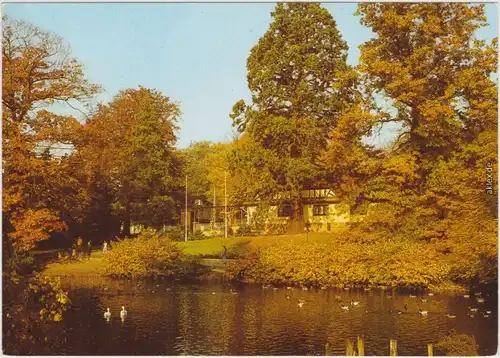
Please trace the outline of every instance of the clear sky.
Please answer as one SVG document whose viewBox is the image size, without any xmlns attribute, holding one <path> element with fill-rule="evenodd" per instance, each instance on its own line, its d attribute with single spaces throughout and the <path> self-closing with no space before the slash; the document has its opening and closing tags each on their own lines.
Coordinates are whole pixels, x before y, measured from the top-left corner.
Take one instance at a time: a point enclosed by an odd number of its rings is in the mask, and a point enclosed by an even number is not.
<svg viewBox="0 0 500 358">
<path fill-rule="evenodd" d="M 191 3 L 44 3 L 12 4 L 3 4 L 3 13 L 14 19 L 22 19 L 61 36 L 71 45 L 73 55 L 84 65 L 85 72 L 90 80 L 103 86 L 104 90 L 96 100 L 107 102 L 120 90 L 140 85 L 159 90 L 180 104 L 182 112 L 179 135 L 179 147 L 186 147 L 190 142 L 202 140 L 221 141 L 230 140 L 232 129 L 229 114 L 234 103 L 241 98 L 246 100 L 250 97 L 246 82 L 246 61 L 250 50 L 268 28 L 274 3 L 217 3 L 213 4 Z M 359 55 L 358 46 L 371 37 L 371 31 L 359 24 L 359 18 L 354 16 L 357 5 L 352 3 L 329 3 L 322 5 L 331 12 L 343 37 L 349 45 L 349 62 L 356 65 Z M 487 4 L 487 15 L 490 26 L 478 32 L 478 37 L 490 39 L 498 35 L 498 10 L 496 4 Z"/>
</svg>

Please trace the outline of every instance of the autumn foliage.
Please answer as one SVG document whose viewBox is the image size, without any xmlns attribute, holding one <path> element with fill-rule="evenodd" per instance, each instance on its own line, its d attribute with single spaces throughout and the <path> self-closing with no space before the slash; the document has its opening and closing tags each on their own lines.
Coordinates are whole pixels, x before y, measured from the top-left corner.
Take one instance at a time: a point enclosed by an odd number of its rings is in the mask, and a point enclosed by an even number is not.
<svg viewBox="0 0 500 358">
<path fill-rule="evenodd" d="M 223 204 L 225 175 L 230 206 L 258 199 L 264 209 L 276 200 L 293 206 L 290 232 L 303 232 L 301 190 L 329 186 L 357 219 L 349 226 L 349 236 L 340 251 L 325 246 L 325 267 L 337 267 L 351 249 L 370 256 L 370 250 L 381 250 L 374 267 L 380 267 L 380 276 L 362 271 L 360 262 L 353 266 L 354 274 L 330 280 L 418 285 L 429 285 L 445 279 L 463 283 L 493 282 L 497 275 L 497 177 L 492 175 L 493 194 L 485 189 L 488 174 L 497 172 L 497 54 L 497 39 L 490 42 L 477 39 L 476 31 L 487 25 L 483 6 L 460 3 L 360 3 L 356 16 L 376 35 L 361 46 L 358 66 L 347 64 L 347 45 L 331 14 L 317 3 L 277 4 L 268 29 L 253 47 L 247 61 L 247 77 L 251 100 L 236 102 L 230 115 L 237 131 L 233 143 L 196 143 L 185 150 L 176 149 L 181 105 L 159 91 L 142 87 L 121 90 L 107 103 L 92 106 L 91 99 L 101 89 L 87 80 L 81 65 L 61 38 L 21 21 L 4 20 L 2 45 L 3 73 L 3 244 L 10 256 L 33 247 L 58 232 L 69 241 L 76 236 L 97 241 L 130 236 L 133 224 L 156 229 L 178 222 L 185 175 L 189 174 L 192 193 L 212 203 Z M 296 250 L 283 244 L 260 257 L 268 265 L 280 265 L 280 256 Z M 389 125 L 399 131 L 386 146 L 373 145 L 373 137 Z M 84 114 L 78 118 L 56 113 L 54 105 L 68 106 Z M 399 278 L 385 275 L 388 267 L 404 267 L 413 274 L 400 273 Z M 301 254 L 314 256 L 322 250 L 310 246 Z M 379 264 L 384 256 L 397 261 L 397 266 Z M 419 272 L 419 255 L 431 260 Z M 289 276 L 287 269 L 278 268 L 276 279 Z M 415 261 L 415 269 L 402 263 Z"/>
</svg>

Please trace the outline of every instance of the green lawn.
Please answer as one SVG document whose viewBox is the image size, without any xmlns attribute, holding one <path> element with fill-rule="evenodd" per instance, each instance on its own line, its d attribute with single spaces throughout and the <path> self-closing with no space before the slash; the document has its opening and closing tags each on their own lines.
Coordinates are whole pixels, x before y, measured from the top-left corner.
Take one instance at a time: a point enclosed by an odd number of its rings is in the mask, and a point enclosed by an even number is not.
<svg viewBox="0 0 500 358">
<path fill-rule="evenodd" d="M 42 273 L 51 276 L 91 275 L 100 275 L 104 267 L 103 254 L 101 250 L 97 250 L 92 253 L 90 260 L 85 258 L 80 261 L 75 261 L 71 262 L 67 261 L 61 262 L 52 262 L 46 265 Z"/>
<path fill-rule="evenodd" d="M 225 245 L 229 251 L 237 246 L 251 241 L 252 238 L 245 237 L 239 238 L 229 238 L 225 240 L 220 237 L 199 240 L 184 242 L 180 242 L 179 245 L 183 250 L 186 254 L 190 255 L 213 256 L 221 256 L 223 249 L 223 245 Z"/>
<path fill-rule="evenodd" d="M 270 244 L 276 241 L 285 240 L 294 240 L 298 242 L 308 240 L 324 240 L 332 237 L 332 235 L 341 233 L 341 228 L 336 233 L 317 233 L 290 235 L 261 236 L 241 237 L 231 237 L 225 240 L 220 237 L 178 243 L 186 254 L 208 257 L 220 257 L 223 250 L 223 244 L 227 247 L 230 256 L 244 252 L 246 248 L 262 247 Z"/>
</svg>

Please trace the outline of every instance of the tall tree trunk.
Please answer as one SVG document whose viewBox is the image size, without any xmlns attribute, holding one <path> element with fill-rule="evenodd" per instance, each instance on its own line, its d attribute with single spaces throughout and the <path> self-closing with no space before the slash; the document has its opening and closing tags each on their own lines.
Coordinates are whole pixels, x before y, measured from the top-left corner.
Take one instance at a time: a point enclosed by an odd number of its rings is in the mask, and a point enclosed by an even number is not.
<svg viewBox="0 0 500 358">
<path fill-rule="evenodd" d="M 302 203 L 300 199 L 297 199 L 293 201 L 292 208 L 292 214 L 290 218 L 290 223 L 288 227 L 287 233 L 292 234 L 294 234 L 303 233 L 305 227 L 303 213 L 303 207 Z"/>
</svg>

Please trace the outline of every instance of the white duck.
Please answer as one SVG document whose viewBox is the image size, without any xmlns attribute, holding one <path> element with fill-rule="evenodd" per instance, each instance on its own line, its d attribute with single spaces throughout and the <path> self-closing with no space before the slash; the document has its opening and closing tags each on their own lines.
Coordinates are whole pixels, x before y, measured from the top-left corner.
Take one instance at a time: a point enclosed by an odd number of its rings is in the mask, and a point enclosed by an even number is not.
<svg viewBox="0 0 500 358">
<path fill-rule="evenodd" d="M 428 311 L 424 311 L 420 309 L 419 310 L 419 314 L 421 314 L 423 316 L 427 316 L 428 315 Z"/>
<path fill-rule="evenodd" d="M 127 315 L 127 311 L 126 311 L 124 306 L 123 305 L 120 313 L 120 316 L 123 321 L 125 319 Z"/>
<path fill-rule="evenodd" d="M 107 310 L 104 314 L 104 318 L 109 321 L 111 316 L 110 308 L 107 308 Z"/>
</svg>

